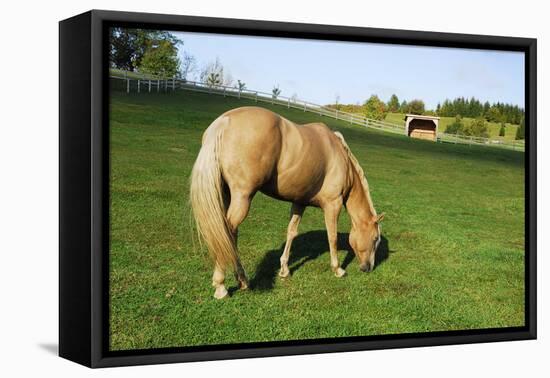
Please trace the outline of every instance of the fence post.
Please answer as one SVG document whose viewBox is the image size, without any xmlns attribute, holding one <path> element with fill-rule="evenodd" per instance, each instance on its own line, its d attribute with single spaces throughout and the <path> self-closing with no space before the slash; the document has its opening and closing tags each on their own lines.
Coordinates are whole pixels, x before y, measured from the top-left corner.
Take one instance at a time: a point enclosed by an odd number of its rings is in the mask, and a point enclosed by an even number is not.
<svg viewBox="0 0 550 378">
<path fill-rule="evenodd" d="M 239 100 L 241 97 L 241 90 L 239 87 L 238 96 Z"/>
<path fill-rule="evenodd" d="M 157 92 L 160 92 L 160 79 L 157 79 Z"/>
<path fill-rule="evenodd" d="M 352 115 L 350 113 L 349 121 L 351 125 L 352 123 Z"/>
<path fill-rule="evenodd" d="M 137 93 L 140 93 L 140 79 L 138 79 L 137 82 Z"/>
<path fill-rule="evenodd" d="M 151 91 L 151 81 L 149 78 L 148 83 L 148 90 L 150 94 Z"/>
<path fill-rule="evenodd" d="M 226 97 L 226 89 L 224 86 L 223 91 L 223 96 Z"/>
<path fill-rule="evenodd" d="M 335 112 L 336 116 L 337 117 L 335 117 L 337 121 L 338 119 L 338 109 L 336 109 L 336 114 Z"/>
<path fill-rule="evenodd" d="M 471 148 L 472 140 L 472 136 L 470 136 L 469 139 L 469 145 Z"/>
<path fill-rule="evenodd" d="M 172 90 L 175 91 L 175 79 L 173 76 L 172 81 Z"/>
<path fill-rule="evenodd" d="M 287 106 L 290 110 L 290 98 L 288 98 L 287 101 Z"/>
<path fill-rule="evenodd" d="M 304 106 L 303 110 L 305 113 L 307 106 L 306 104 L 307 104 L 304 100 Z"/>
<path fill-rule="evenodd" d="M 258 92 L 255 92 L 255 102 L 259 101 L 258 100 Z"/>
<path fill-rule="evenodd" d="M 127 83 L 127 93 L 131 92 L 130 91 L 130 79 L 126 79 Z"/>
</svg>

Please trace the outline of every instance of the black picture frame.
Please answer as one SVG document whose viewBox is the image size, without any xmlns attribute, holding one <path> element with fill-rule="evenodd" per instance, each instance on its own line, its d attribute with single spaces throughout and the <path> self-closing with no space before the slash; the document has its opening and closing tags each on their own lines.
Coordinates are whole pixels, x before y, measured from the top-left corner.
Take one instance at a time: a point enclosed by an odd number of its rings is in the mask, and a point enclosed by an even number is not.
<svg viewBox="0 0 550 378">
<path fill-rule="evenodd" d="M 287 355 L 502 341 L 536 339 L 536 60 L 536 39 L 479 35 L 459 34 L 260 21 L 93 10 L 60 22 L 59 53 L 59 216 L 59 356 L 90 367 L 100 367 Z M 108 84 L 106 47 L 109 27 L 113 25 L 227 34 L 388 43 L 394 44 L 520 51 L 525 53 L 526 144 L 525 175 L 526 210 L 525 229 L 525 327 L 440 332 L 309 340 L 294 342 L 275 342 L 141 350 L 114 353 L 108 350 L 108 296 L 109 250 L 108 229 L 109 182 Z"/>
</svg>

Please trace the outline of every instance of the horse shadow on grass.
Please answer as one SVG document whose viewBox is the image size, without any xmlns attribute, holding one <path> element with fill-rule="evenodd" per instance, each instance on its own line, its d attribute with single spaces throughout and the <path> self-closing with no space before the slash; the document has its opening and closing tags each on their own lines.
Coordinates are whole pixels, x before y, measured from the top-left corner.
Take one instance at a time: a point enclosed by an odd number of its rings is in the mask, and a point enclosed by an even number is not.
<svg viewBox="0 0 550 378">
<path fill-rule="evenodd" d="M 291 275 L 305 264 L 321 256 L 326 254 L 326 260 L 327 269 L 330 269 L 330 264 L 328 256 L 328 243 L 326 231 L 322 230 L 317 230 L 298 235 L 293 241 L 288 264 Z M 255 290 L 263 291 L 273 289 L 277 278 L 280 267 L 280 257 L 284 249 L 285 242 L 279 248 L 268 251 L 257 266 L 254 274 L 250 282 L 250 289 Z M 341 265 L 344 270 L 353 261 L 355 255 L 349 243 L 349 233 L 338 233 L 338 251 L 346 251 L 346 255 Z M 389 257 L 389 243 L 387 238 L 381 235 L 381 241 L 376 252 L 374 270 Z"/>
</svg>

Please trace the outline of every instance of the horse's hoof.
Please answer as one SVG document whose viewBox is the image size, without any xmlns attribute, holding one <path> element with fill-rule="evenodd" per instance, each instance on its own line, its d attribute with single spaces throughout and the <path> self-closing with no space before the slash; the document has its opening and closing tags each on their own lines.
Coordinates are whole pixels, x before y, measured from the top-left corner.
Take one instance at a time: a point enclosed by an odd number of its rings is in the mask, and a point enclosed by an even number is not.
<svg viewBox="0 0 550 378">
<path fill-rule="evenodd" d="M 244 281 L 239 281 L 239 289 L 241 290 L 245 290 L 249 288 L 249 285 L 247 280 L 242 280 Z"/>
<path fill-rule="evenodd" d="M 343 277 L 346 273 L 347 272 L 343 269 L 339 267 L 335 272 L 334 271 L 336 277 L 339 278 Z"/>
<path fill-rule="evenodd" d="M 279 270 L 279 275 L 281 278 L 285 278 L 289 277 L 290 273 L 289 269 L 287 268 L 281 268 L 280 272 Z"/>
<path fill-rule="evenodd" d="M 221 299 L 225 298 L 228 294 L 228 292 L 225 287 L 226 286 L 220 286 L 215 289 L 214 297 L 217 299 Z"/>
</svg>

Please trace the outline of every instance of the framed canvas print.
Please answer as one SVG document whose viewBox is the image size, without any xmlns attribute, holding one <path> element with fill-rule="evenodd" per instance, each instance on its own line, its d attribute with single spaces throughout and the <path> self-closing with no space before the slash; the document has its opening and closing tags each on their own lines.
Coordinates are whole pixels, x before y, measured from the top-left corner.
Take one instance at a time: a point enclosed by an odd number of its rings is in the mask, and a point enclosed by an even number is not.
<svg viewBox="0 0 550 378">
<path fill-rule="evenodd" d="M 90 367 L 98 367 L 528 339 L 536 338 L 536 161 L 536 43 L 534 39 L 103 11 L 92 11 L 60 22 L 60 312 L 59 355 Z"/>
</svg>

